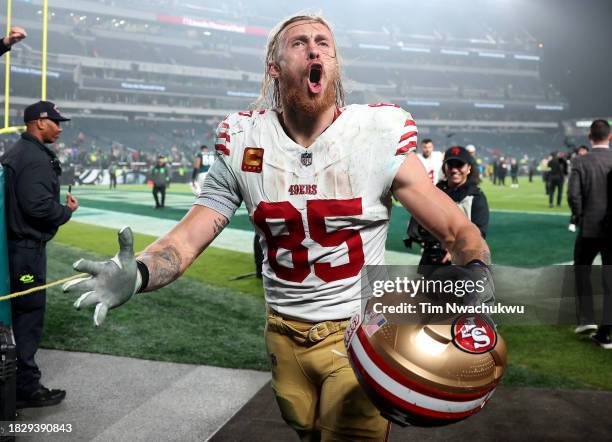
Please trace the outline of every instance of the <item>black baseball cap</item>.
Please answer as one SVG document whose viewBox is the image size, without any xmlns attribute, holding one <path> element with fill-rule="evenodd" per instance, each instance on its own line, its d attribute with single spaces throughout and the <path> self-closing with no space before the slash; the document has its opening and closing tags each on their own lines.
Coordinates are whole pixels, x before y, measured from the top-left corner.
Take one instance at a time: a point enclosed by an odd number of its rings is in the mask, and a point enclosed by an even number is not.
<svg viewBox="0 0 612 442">
<path fill-rule="evenodd" d="M 39 101 L 35 103 L 28 106 L 24 111 L 24 122 L 27 123 L 34 120 L 43 119 L 49 119 L 53 121 L 59 122 L 64 121 L 70 121 L 70 119 L 65 117 L 60 114 L 59 110 L 56 105 L 52 102 L 48 101 Z"/>
<path fill-rule="evenodd" d="M 458 160 L 464 163 L 471 164 L 473 163 L 473 157 L 464 147 L 460 146 L 456 146 L 449 148 L 445 153 L 443 162 L 445 163 L 450 160 Z"/>
</svg>

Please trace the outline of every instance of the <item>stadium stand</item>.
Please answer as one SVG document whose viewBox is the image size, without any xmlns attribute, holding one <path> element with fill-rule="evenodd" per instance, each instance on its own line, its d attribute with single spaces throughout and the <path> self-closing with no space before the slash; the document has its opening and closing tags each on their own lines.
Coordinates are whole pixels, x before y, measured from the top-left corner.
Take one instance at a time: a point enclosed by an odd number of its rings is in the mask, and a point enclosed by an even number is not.
<svg viewBox="0 0 612 442">
<path fill-rule="evenodd" d="M 75 117 L 69 139 L 82 133 L 94 149 L 116 143 L 137 150 L 158 151 L 176 144 L 190 156 L 194 147 L 211 138 L 198 127 L 214 127 L 198 122 L 222 118 L 228 112 L 246 108 L 257 97 L 263 69 L 263 53 L 268 29 L 277 21 L 274 6 L 265 2 L 255 8 L 236 1 L 223 2 L 201 1 L 197 6 L 170 0 L 85 1 L 77 3 L 57 0 L 50 10 L 49 28 L 48 81 L 49 96 Z M 389 18 L 367 17 L 356 21 L 351 29 L 336 28 L 351 102 L 395 102 L 410 110 L 420 123 L 421 132 L 450 140 L 516 152 L 544 152 L 559 136 L 560 124 L 568 105 L 558 91 L 541 80 L 538 43 L 511 14 L 502 19 L 486 8 L 457 7 L 442 14 L 430 14 L 435 5 L 415 6 L 409 28 Z M 21 108 L 39 95 L 42 24 L 31 17 L 40 17 L 39 6 L 24 0 L 15 0 L 14 19 L 28 28 L 29 39 L 13 51 L 11 119 L 18 122 Z M 155 125 L 133 123 L 144 119 L 164 121 Z M 462 134 L 449 139 L 449 133 Z"/>
</svg>

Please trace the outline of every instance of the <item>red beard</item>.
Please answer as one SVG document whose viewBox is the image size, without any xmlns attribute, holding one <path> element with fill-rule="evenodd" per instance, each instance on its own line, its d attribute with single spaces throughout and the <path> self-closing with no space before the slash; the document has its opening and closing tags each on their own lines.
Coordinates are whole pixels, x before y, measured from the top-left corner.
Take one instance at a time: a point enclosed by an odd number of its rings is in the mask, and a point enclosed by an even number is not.
<svg viewBox="0 0 612 442">
<path fill-rule="evenodd" d="M 326 110 L 335 105 L 336 99 L 336 93 L 333 79 L 330 80 L 322 94 L 313 96 L 303 85 L 300 81 L 294 81 L 289 78 L 284 78 L 280 85 L 280 93 L 285 112 L 292 109 L 308 117 L 313 118 L 317 116 Z"/>
</svg>

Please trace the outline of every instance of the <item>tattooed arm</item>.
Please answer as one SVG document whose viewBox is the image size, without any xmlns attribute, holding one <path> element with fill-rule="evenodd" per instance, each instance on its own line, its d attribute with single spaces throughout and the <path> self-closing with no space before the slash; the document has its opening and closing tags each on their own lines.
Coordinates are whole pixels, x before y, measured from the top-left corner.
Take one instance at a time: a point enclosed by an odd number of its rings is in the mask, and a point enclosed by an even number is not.
<svg viewBox="0 0 612 442">
<path fill-rule="evenodd" d="M 475 259 L 480 260 L 487 264 L 491 264 L 489 249 L 479 230 L 447 195 L 431 183 L 422 164 L 414 154 L 409 154 L 400 167 L 395 177 L 392 189 L 395 196 L 420 224 L 433 234 L 451 254 L 453 264 L 465 264 Z"/>
<path fill-rule="evenodd" d="M 171 283 L 179 277 L 220 233 L 229 222 L 227 218 L 214 210 L 200 205 L 194 205 L 184 218 L 168 233 L 147 247 L 137 260 L 146 265 L 149 273 L 148 282 L 142 291 L 152 291 Z"/>
<path fill-rule="evenodd" d="M 133 235 L 129 226 L 118 231 L 119 251 L 112 259 L 103 261 L 78 260 L 73 266 L 75 270 L 90 274 L 67 282 L 63 287 L 65 292 L 82 292 L 74 305 L 77 309 L 95 305 L 94 322 L 96 326 L 101 326 L 109 310 L 124 305 L 137 291 L 151 291 L 167 285 L 178 278 L 223 229 L 228 223 L 232 213 L 228 212 L 227 216 L 206 206 L 195 204 L 183 219 L 168 233 L 146 248 L 138 259 L 134 260 Z"/>
</svg>

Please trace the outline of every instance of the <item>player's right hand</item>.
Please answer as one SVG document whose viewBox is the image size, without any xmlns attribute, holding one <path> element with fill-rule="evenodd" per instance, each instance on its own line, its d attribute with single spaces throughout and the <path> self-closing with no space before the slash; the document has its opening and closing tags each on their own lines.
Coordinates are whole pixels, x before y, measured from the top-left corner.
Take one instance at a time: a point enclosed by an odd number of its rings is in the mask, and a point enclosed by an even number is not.
<svg viewBox="0 0 612 442">
<path fill-rule="evenodd" d="M 96 306 L 93 319 L 96 326 L 100 326 L 106 317 L 108 310 L 119 306 L 126 302 L 135 294 L 139 287 L 140 280 L 133 248 L 133 235 L 130 227 L 125 227 L 118 232 L 118 237 L 120 250 L 112 259 L 105 261 L 93 261 L 81 259 L 74 263 L 73 268 L 78 271 L 91 274 L 90 276 L 67 282 L 63 287 L 63 292 L 83 292 L 74 304 L 76 309 L 94 305 Z"/>
</svg>

